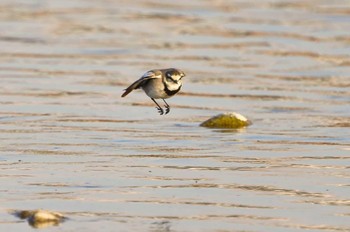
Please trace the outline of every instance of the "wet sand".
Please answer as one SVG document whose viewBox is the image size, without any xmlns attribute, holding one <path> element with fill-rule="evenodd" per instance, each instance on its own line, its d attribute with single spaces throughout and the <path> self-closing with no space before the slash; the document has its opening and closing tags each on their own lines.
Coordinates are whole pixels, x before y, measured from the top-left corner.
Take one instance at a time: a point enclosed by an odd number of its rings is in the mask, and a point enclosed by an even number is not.
<svg viewBox="0 0 350 232">
<path fill-rule="evenodd" d="M 66 1 L 13 1 L 5 0 L 0 3 L 0 138 L 0 231 L 28 231 L 29 224 L 13 216 L 8 211 L 43 209 L 62 213 L 68 220 L 56 226 L 48 227 L 50 231 L 170 231 L 349 231 L 350 155 L 350 5 L 348 1 L 295 1 L 190 1 L 184 2 L 139 0 L 135 1 Z M 136 91 L 124 98 L 120 97 L 122 90 L 147 70 L 167 67 L 181 68 L 187 74 L 182 92 L 168 101 L 172 108 L 169 115 L 159 116 L 153 103 L 142 91 Z M 199 127 L 200 123 L 217 113 L 237 111 L 254 122 L 249 128 L 233 131 L 224 131 Z"/>
</svg>

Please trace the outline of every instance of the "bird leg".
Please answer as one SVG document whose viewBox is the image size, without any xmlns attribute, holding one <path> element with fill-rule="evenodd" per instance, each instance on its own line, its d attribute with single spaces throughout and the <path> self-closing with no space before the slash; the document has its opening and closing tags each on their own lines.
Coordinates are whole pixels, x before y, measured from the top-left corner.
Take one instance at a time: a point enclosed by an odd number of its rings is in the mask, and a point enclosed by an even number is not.
<svg viewBox="0 0 350 232">
<path fill-rule="evenodd" d="M 165 114 L 168 114 L 170 111 L 170 107 L 167 102 L 163 99 L 162 100 L 164 101 L 165 105 L 165 110 L 166 108 Z"/>
<path fill-rule="evenodd" d="M 151 98 L 152 100 L 157 106 L 156 108 L 160 114 L 161 115 L 165 114 L 164 113 L 164 111 L 155 100 L 156 99 Z"/>
</svg>

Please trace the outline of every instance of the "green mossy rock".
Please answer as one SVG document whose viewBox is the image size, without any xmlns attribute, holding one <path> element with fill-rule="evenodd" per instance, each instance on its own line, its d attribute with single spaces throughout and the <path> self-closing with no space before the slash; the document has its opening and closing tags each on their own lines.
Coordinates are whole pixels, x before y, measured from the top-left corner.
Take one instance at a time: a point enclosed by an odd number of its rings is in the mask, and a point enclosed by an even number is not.
<svg viewBox="0 0 350 232">
<path fill-rule="evenodd" d="M 240 114 L 232 112 L 233 113 L 226 113 L 220 114 L 211 118 L 200 124 L 200 126 L 205 127 L 211 128 L 230 129 L 237 129 L 249 126 L 251 123 L 249 120 Z"/>
</svg>

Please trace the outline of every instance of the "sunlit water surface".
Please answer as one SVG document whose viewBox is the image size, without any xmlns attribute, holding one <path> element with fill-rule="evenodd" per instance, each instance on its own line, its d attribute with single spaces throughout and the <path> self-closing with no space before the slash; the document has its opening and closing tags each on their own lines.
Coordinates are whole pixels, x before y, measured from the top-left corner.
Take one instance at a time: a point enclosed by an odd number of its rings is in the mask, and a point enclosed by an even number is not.
<svg viewBox="0 0 350 232">
<path fill-rule="evenodd" d="M 232 1 L 169 1 L 157 0 L 45 1 L 3 0 L 0 4 L 0 214 L 0 231 L 26 231 L 30 225 L 10 214 L 9 210 L 45 209 L 60 212 L 70 219 L 57 226 L 47 228 L 52 231 L 284 231 L 350 231 L 350 4 L 348 0 Z M 186 71 L 185 84 L 181 93 L 167 102 L 173 107 L 169 115 L 159 116 L 153 103 L 142 91 L 137 91 L 124 98 L 120 97 L 122 90 L 149 69 L 175 67 Z M 220 113 L 233 111 L 241 113 L 252 121 L 253 125 L 245 129 L 234 131 L 222 131 L 198 127 L 203 120 Z"/>
</svg>

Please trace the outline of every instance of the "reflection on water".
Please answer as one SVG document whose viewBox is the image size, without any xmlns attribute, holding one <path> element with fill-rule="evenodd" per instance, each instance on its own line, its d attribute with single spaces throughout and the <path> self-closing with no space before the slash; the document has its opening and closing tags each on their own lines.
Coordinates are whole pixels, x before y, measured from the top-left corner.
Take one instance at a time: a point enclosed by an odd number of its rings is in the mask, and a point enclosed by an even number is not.
<svg viewBox="0 0 350 232">
<path fill-rule="evenodd" d="M 0 228 L 13 231 L 26 230 L 28 226 L 7 213 L 11 209 L 44 209 L 62 213 L 72 219 L 51 229 L 107 231 L 113 228 L 132 231 L 350 231 L 349 219 L 350 113 L 350 48 L 350 6 L 346 0 L 327 1 L 275 0 L 251 1 L 193 1 L 185 3 L 159 0 L 115 1 L 11 1 L 5 0 L 0 3 L 0 107 L 0 139 L 1 217 Z M 123 89 L 147 70 L 162 67 L 179 67 L 187 73 L 184 88 L 180 94 L 169 100 L 173 108 L 172 113 L 162 118 L 154 112 L 153 104 L 141 91 L 133 93 L 127 100 L 119 98 Z M 237 111 L 254 122 L 250 128 L 223 133 L 198 126 L 204 120 L 219 113 Z"/>
</svg>

